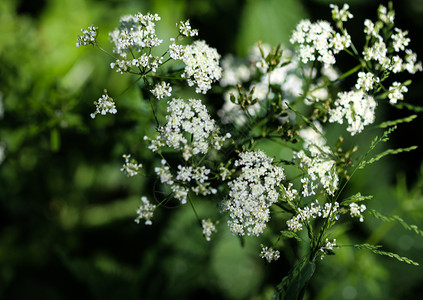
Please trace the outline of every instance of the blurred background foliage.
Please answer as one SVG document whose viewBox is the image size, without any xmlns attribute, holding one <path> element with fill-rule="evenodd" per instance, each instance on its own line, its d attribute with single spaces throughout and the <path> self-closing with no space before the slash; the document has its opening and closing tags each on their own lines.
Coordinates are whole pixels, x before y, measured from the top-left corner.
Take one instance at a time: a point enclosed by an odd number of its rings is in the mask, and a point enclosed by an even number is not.
<svg viewBox="0 0 423 300">
<path fill-rule="evenodd" d="M 341 2 L 325 0 L 206 0 L 149 0 L 0 0 L 0 298 L 7 299 L 270 299 L 275 286 L 288 271 L 295 258 L 296 245 L 289 240 L 279 261 L 268 266 L 258 256 L 260 239 L 246 239 L 244 248 L 227 230 L 224 217 L 218 216 L 215 202 L 197 202 L 197 212 L 221 221 L 213 242 L 206 243 L 190 207 L 169 207 L 158 212 L 151 227 L 136 225 L 133 221 L 141 195 L 151 195 L 155 189 L 155 177 L 126 178 L 120 171 L 123 153 L 132 153 L 151 170 L 154 162 L 141 137 L 152 132 L 150 108 L 135 88 L 121 94 L 135 79 L 110 71 L 110 57 L 94 48 L 76 48 L 75 43 L 81 28 L 94 24 L 100 28 L 100 40 L 104 48 L 110 50 L 107 34 L 117 25 L 121 15 L 148 11 L 160 14 L 159 36 L 166 37 L 174 34 L 176 21 L 189 18 L 194 28 L 199 28 L 200 36 L 224 55 L 228 53 L 243 55 L 259 40 L 269 44 L 287 43 L 294 25 L 302 18 L 328 19 L 331 15 L 327 4 Z M 423 296 L 423 272 L 421 267 L 414 267 L 383 257 L 344 247 L 320 264 L 307 294 L 307 299 L 416 299 Z M 360 172 L 344 194 L 351 195 L 358 192 L 375 196 L 367 205 L 387 215 L 395 213 L 410 223 L 423 227 L 423 183 L 422 152 L 421 148 L 411 153 L 385 159 Z M 423 264 L 423 239 L 393 223 L 381 223 L 368 215 L 364 224 L 345 223 L 338 227 L 338 243 L 344 245 L 367 242 L 384 244 L 386 250 L 399 253 Z M 420 34 L 423 29 L 423 0 L 403 0 L 394 3 L 399 27 L 410 31 L 413 49 L 423 58 Z M 386 147 L 405 147 L 422 143 L 422 115 L 414 123 L 400 126 Z M 118 95 L 118 115 L 90 119 L 89 115 L 105 87 L 111 95 Z M 349 4 L 356 19 L 351 33 L 359 35 L 363 18 L 375 18 L 379 1 L 351 0 Z M 421 106 L 422 76 L 417 74 L 406 98 L 410 103 Z M 405 117 L 408 112 L 380 105 L 378 119 Z M 369 131 L 346 142 L 365 150 L 376 130 Z M 223 99 L 211 94 L 212 105 L 218 109 Z M 264 144 L 266 151 L 277 154 L 279 150 L 272 144 Z M 335 140 L 341 132 L 336 128 L 330 134 Z M 341 65 L 349 66 L 346 60 Z"/>
</svg>

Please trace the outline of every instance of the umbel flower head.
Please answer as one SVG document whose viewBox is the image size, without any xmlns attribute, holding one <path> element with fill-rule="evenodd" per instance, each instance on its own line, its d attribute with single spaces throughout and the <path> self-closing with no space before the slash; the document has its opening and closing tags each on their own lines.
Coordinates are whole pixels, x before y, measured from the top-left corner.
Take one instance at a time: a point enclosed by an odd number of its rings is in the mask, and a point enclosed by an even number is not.
<svg viewBox="0 0 423 300">
<path fill-rule="evenodd" d="M 156 14 L 152 14 L 148 13 L 145 15 L 138 13 L 134 15 L 126 15 L 121 18 L 119 28 L 116 29 L 109 34 L 114 45 L 113 51 L 118 54 L 123 58 L 125 58 L 133 51 L 141 52 L 145 48 L 151 48 L 160 45 L 162 41 L 157 36 L 155 30 L 155 22 L 160 20 L 160 17 Z"/>
<path fill-rule="evenodd" d="M 261 235 L 267 223 L 270 219 L 270 206 L 278 201 L 279 197 L 278 187 L 282 184 L 282 180 L 285 178 L 284 171 L 281 167 L 273 165 L 273 159 L 266 156 L 265 152 L 259 151 L 239 153 L 240 159 L 234 162 L 236 167 L 241 167 L 241 172 L 237 178 L 228 183 L 230 189 L 229 196 L 222 204 L 223 211 L 230 211 L 228 224 L 230 229 L 233 234 L 241 236 L 246 234 L 257 236 Z"/>
<path fill-rule="evenodd" d="M 96 45 L 97 43 L 98 27 L 96 27 L 93 25 L 92 25 L 87 28 L 89 29 L 81 29 L 81 30 L 83 34 L 79 36 L 78 37 L 76 45 L 76 47 L 84 46 L 89 45 Z"/>
<path fill-rule="evenodd" d="M 106 113 L 114 114 L 118 113 L 113 98 L 108 95 L 107 90 L 104 90 L 104 94 L 96 101 L 94 103 L 96 107 L 96 111 L 95 112 L 90 114 L 91 118 L 93 118 L 94 119 L 97 114 L 106 115 Z"/>
<path fill-rule="evenodd" d="M 205 105 L 201 104 L 201 100 L 193 99 L 184 100 L 177 98 L 173 98 L 168 104 L 166 120 L 166 124 L 158 128 L 160 134 L 149 144 L 149 149 L 156 152 L 165 146 L 182 151 L 183 158 L 187 161 L 194 155 L 201 154 L 206 154 L 212 148 L 219 150 L 226 139 L 231 135 L 221 136 L 214 120 L 210 116 Z"/>
<path fill-rule="evenodd" d="M 191 45 L 185 46 L 182 59 L 186 66 L 182 77 L 187 78 L 188 85 L 191 86 L 196 85 L 196 92 L 205 94 L 211 87 L 212 82 L 221 78 L 222 70 L 219 65 L 220 56 L 216 49 L 210 47 L 203 41 L 196 41 Z"/>
</svg>

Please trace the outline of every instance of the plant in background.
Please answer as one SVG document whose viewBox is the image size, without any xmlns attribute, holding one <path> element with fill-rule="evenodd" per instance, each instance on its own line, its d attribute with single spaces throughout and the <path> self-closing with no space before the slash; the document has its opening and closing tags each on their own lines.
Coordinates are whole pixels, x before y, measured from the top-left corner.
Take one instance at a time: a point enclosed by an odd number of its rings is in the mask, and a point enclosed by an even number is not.
<svg viewBox="0 0 423 300">
<path fill-rule="evenodd" d="M 221 61 L 217 50 L 200 40 L 183 44 L 188 39 L 198 35 L 198 30 L 192 29 L 188 20 L 176 23 L 177 35 L 169 40 L 166 47 L 156 34 L 155 27 L 160 18 L 157 14 L 136 14 L 122 17 L 118 28 L 110 33 L 115 60 L 109 65 L 117 72 L 131 74 L 141 81 L 138 85 L 150 103 L 157 133 L 154 137 L 144 137 L 150 151 L 156 153 L 157 161 L 154 171 L 162 184 L 160 197 L 154 204 L 143 195 L 135 222 L 150 225 L 155 211 L 174 198 L 182 206 L 189 204 L 198 220 L 199 228 L 207 241 L 211 241 L 211 235 L 216 232 L 216 221 L 197 213 L 194 203 L 208 197 L 223 214 L 227 215 L 229 230 L 241 239 L 245 236 L 261 236 L 266 230 L 274 236 L 272 245 L 263 245 L 259 256 L 269 262 L 279 259 L 282 238 L 292 238 L 305 245 L 308 251 L 300 254 L 297 261 L 278 286 L 275 295 L 275 299 L 300 299 L 320 260 L 344 247 L 353 247 L 392 257 L 410 264 L 419 265 L 410 259 L 380 249 L 380 245 L 361 244 L 344 245 L 333 230 L 339 224 L 353 219 L 364 223 L 366 213 L 384 221 L 398 220 L 405 228 L 423 236 L 423 231 L 396 216 L 387 217 L 374 210 L 369 210 L 364 203 L 373 197 L 363 195 L 358 191 L 352 195 L 346 195 L 345 187 L 357 171 L 387 155 L 414 150 L 415 146 L 398 149 L 390 149 L 374 156 L 372 152 L 378 144 L 385 142 L 400 123 L 413 121 L 415 115 L 398 120 L 382 122 L 372 127 L 385 129 L 382 135 L 374 137 L 366 154 L 359 154 L 355 145 L 345 150 L 343 140 L 367 130 L 376 120 L 375 114 L 378 105 L 393 105 L 398 107 L 411 81 L 398 82 L 394 75 L 404 72 L 412 74 L 423 69 L 415 54 L 408 48 L 410 41 L 406 32 L 394 26 L 394 10 L 390 7 L 379 6 L 377 22 L 364 21 L 365 46 L 358 51 L 347 30 L 348 21 L 353 18 L 348 6 L 331 5 L 334 25 L 327 21 L 302 20 L 292 33 L 290 47 L 272 47 L 259 43 L 245 59 L 228 56 Z M 220 81 L 221 97 L 226 100 L 218 114 L 223 128 L 218 127 L 203 100 L 215 81 Z M 116 113 L 119 103 L 105 93 L 96 103 L 95 114 Z M 97 27 L 91 26 L 78 37 L 77 46 L 90 45 L 100 47 L 97 39 Z M 121 170 L 130 177 L 140 174 L 142 166 L 130 154 L 124 155 L 125 163 Z M 358 64 L 342 75 L 336 65 L 339 52 L 350 56 Z M 333 144 L 328 141 L 326 134 L 335 124 L 346 124 L 346 135 Z M 278 154 L 271 158 L 261 147 L 261 141 L 278 142 Z M 184 99 L 180 97 L 183 86 L 194 87 L 199 99 Z M 349 89 L 341 91 L 340 81 L 347 77 L 354 78 L 356 83 Z M 158 104 L 161 99 L 168 99 L 165 107 Z"/>
</svg>

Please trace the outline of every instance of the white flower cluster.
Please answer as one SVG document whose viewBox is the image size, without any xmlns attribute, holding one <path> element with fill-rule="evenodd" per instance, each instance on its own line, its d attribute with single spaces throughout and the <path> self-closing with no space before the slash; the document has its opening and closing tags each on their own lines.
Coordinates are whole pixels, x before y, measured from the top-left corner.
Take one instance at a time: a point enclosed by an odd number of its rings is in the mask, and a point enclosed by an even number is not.
<svg viewBox="0 0 423 300">
<path fill-rule="evenodd" d="M 154 72 L 162 63 L 162 57 L 157 57 L 150 54 L 142 53 L 145 48 L 151 49 L 161 44 L 162 40 L 158 39 L 155 30 L 155 22 L 160 20 L 160 17 L 156 14 L 153 15 L 149 13 L 145 15 L 138 13 L 136 14 L 123 16 L 120 20 L 120 26 L 109 34 L 114 45 L 113 51 L 118 54 L 121 58 L 110 64 L 111 68 L 121 73 L 130 71 L 131 67 L 142 68 L 146 71 L 151 70 Z M 135 53 L 140 53 L 140 57 L 135 57 Z"/>
<path fill-rule="evenodd" d="M 162 82 L 155 85 L 155 86 L 150 92 L 159 100 L 166 97 L 170 97 L 171 95 L 172 88 L 169 83 L 162 81 Z"/>
<path fill-rule="evenodd" d="M 182 99 L 172 99 L 168 104 L 166 120 L 166 124 L 158 128 L 159 134 L 156 138 L 150 141 L 149 149 L 154 152 L 161 152 L 163 147 L 169 147 L 182 152 L 182 156 L 187 162 L 195 156 L 200 154 L 207 155 L 211 149 L 220 150 L 224 142 L 231 135 L 221 136 L 214 120 L 211 119 L 206 107 L 198 99 L 190 99 L 186 101 Z M 169 185 L 173 193 L 173 196 L 183 204 L 187 202 L 188 193 L 191 191 L 204 196 L 217 193 L 216 189 L 210 186 L 209 178 L 210 170 L 204 166 L 201 166 L 192 161 L 192 165 L 178 165 L 176 169 L 171 169 L 167 161 L 163 159 L 161 162 L 161 167 L 156 167 L 155 172 L 160 178 L 161 182 Z M 146 136 L 144 140 L 150 140 Z"/>
<path fill-rule="evenodd" d="M 324 253 L 327 251 L 332 251 L 334 247 L 337 247 L 336 240 L 337 239 L 333 239 L 332 243 L 328 238 L 326 238 L 325 243 L 326 243 L 325 246 L 319 249 L 322 253 L 320 258 L 323 259 L 324 257 Z"/>
<path fill-rule="evenodd" d="M 77 47 L 89 45 L 96 45 L 97 43 L 98 27 L 96 27 L 93 25 L 92 25 L 87 28 L 89 29 L 81 29 L 81 30 L 83 34 L 78 36 L 76 44 L 76 48 Z"/>
<path fill-rule="evenodd" d="M 107 90 L 104 90 L 104 94 L 96 101 L 94 103 L 96 107 L 96 111 L 95 112 L 90 114 L 91 118 L 93 118 L 94 119 L 97 114 L 106 115 L 106 113 L 114 114 L 118 113 L 113 98 L 108 95 Z"/>
<path fill-rule="evenodd" d="M 206 107 L 201 102 L 201 100 L 193 99 L 186 101 L 182 99 L 172 99 L 168 104 L 167 110 L 169 114 L 166 117 L 166 124 L 158 128 L 160 135 L 150 142 L 149 149 L 154 152 L 159 151 L 162 147 L 167 146 L 183 152 L 183 157 L 187 162 L 193 155 L 202 154 L 206 154 L 212 148 L 219 150 L 226 138 L 230 138 L 230 135 L 223 136 L 219 135 L 219 130 L 215 124 L 215 120 L 211 119 Z"/>
<path fill-rule="evenodd" d="M 355 86 L 357 90 L 361 90 L 360 89 L 366 92 L 368 92 L 375 88 L 375 84 L 376 84 L 380 82 L 380 80 L 377 76 L 376 78 L 373 73 L 367 72 L 368 73 L 363 72 L 359 72 L 358 74 L 358 78 L 357 82 Z"/>
<path fill-rule="evenodd" d="M 176 44 L 175 39 L 176 38 L 170 38 L 171 43 L 172 42 L 169 46 L 168 52 L 171 59 L 178 60 L 182 60 L 184 52 L 185 46 Z"/>
<path fill-rule="evenodd" d="M 192 29 L 189 20 L 185 21 L 181 21 L 178 23 L 176 25 L 178 29 L 180 34 L 184 36 L 190 37 L 197 36 L 198 34 L 198 29 Z"/>
<path fill-rule="evenodd" d="M 323 63 L 324 67 L 328 67 L 336 63 L 335 55 L 341 51 L 350 47 L 351 41 L 350 35 L 344 30 L 343 34 L 336 32 L 332 27 L 328 21 L 318 21 L 312 24 L 310 20 L 302 20 L 297 26 L 292 35 L 289 41 L 293 44 L 299 44 L 298 54 L 304 64 L 305 63 L 316 60 Z"/>
<path fill-rule="evenodd" d="M 404 85 L 398 82 L 393 82 L 390 88 L 389 89 L 388 97 L 391 104 L 393 104 L 397 103 L 398 100 L 403 100 L 404 98 L 403 92 L 404 93 L 408 92 L 408 88 Z"/>
<path fill-rule="evenodd" d="M 322 126 L 319 121 L 314 121 L 313 124 L 317 131 L 313 128 L 310 126 L 300 130 L 299 133 L 300 137 L 303 139 L 304 143 L 304 147 L 314 153 L 316 151 L 321 151 L 325 145 L 326 144 L 326 140 L 323 136 L 324 132 Z"/>
<path fill-rule="evenodd" d="M 260 254 L 259 256 L 264 259 L 267 260 L 268 263 L 278 260 L 280 257 L 280 253 L 278 250 L 274 250 L 271 246 L 270 248 L 266 246 L 262 245 L 261 244 L 262 249 Z"/>
<path fill-rule="evenodd" d="M 225 102 L 223 107 L 218 113 L 221 118 L 223 123 L 232 123 L 241 126 L 247 121 L 248 117 L 238 104 L 234 104 L 231 100 L 231 95 L 237 95 L 238 91 L 237 84 L 243 84 L 251 82 L 246 90 L 252 93 L 252 98 L 258 100 L 256 103 L 245 108 L 250 116 L 256 116 L 262 113 L 267 113 L 267 110 L 262 109 L 266 99 L 271 99 L 278 94 L 272 90 L 282 91 L 284 100 L 289 101 L 298 97 L 304 93 L 304 87 L 303 73 L 308 73 L 312 71 L 306 66 L 300 67 L 300 62 L 297 56 L 293 52 L 286 48 L 282 47 L 283 50 L 280 64 L 269 71 L 267 64 L 260 51 L 258 46 L 250 48 L 248 59 L 241 60 L 237 60 L 232 56 L 227 56 L 222 59 L 222 67 L 223 71 L 220 85 L 228 88 L 224 95 Z M 309 94 L 316 101 L 323 100 L 328 97 L 328 91 L 326 87 L 322 87 Z M 261 46 L 265 58 L 272 50 L 271 45 L 263 44 Z M 332 68 L 322 68 L 321 73 L 334 73 Z M 308 90 L 313 90 L 315 85 L 311 85 Z M 313 77 L 318 73 L 313 72 Z M 320 85 L 321 81 L 316 83 Z"/>
<path fill-rule="evenodd" d="M 159 67 L 163 64 L 163 57 L 155 56 L 151 54 L 148 55 L 144 53 L 137 58 L 127 60 L 125 59 L 120 60 L 118 59 L 110 64 L 111 68 L 122 74 L 131 70 L 131 67 L 142 68 L 146 72 L 150 71 L 156 72 Z"/>
<path fill-rule="evenodd" d="M 149 13 L 145 15 L 138 13 L 136 14 L 123 16 L 120 20 L 119 28 L 117 28 L 109 34 L 114 45 L 114 52 L 118 54 L 123 58 L 125 58 L 134 51 L 140 52 L 145 48 L 151 48 L 160 45 L 162 41 L 157 36 L 155 30 L 155 22 L 160 20 L 160 17 L 156 14 L 153 15 Z"/>
<path fill-rule="evenodd" d="M 359 205 L 355 203 L 351 203 L 349 206 L 349 210 L 351 217 L 359 217 L 360 222 L 363 222 L 364 220 L 364 218 L 361 213 L 365 211 L 366 210 L 366 206 L 364 204 L 360 205 Z"/>
<path fill-rule="evenodd" d="M 152 223 L 151 219 L 153 218 L 153 213 L 156 207 L 156 205 L 150 203 L 148 199 L 144 196 L 141 199 L 142 203 L 139 207 L 137 211 L 138 216 L 135 220 L 136 223 L 139 224 L 141 219 L 145 219 L 145 225 L 151 225 Z"/>
<path fill-rule="evenodd" d="M 336 217 L 339 213 L 339 205 L 336 201 L 333 206 L 331 203 L 325 203 L 325 206 L 323 207 L 319 204 L 316 199 L 315 203 L 311 203 L 310 207 L 308 206 L 304 207 L 303 209 L 299 208 L 298 210 L 298 214 L 294 216 L 286 222 L 289 230 L 296 232 L 303 230 L 303 225 L 309 222 L 310 219 L 315 219 L 319 217 L 324 218 L 324 219 L 329 218 Z"/>
<path fill-rule="evenodd" d="M 369 62 L 378 70 L 387 70 L 396 73 L 407 71 L 410 75 L 422 70 L 422 63 L 417 61 L 417 55 L 411 50 L 406 48 L 409 46 L 410 40 L 407 36 L 408 32 L 400 29 L 394 26 L 394 11 L 390 11 L 381 4 L 378 9 L 378 20 L 374 23 L 370 20 L 366 19 L 364 23 L 364 32 L 368 41 L 363 51 L 364 59 Z M 406 87 L 402 86 L 402 90 L 399 94 L 395 92 L 388 94 L 390 103 L 395 104 L 399 100 L 403 100 L 402 93 L 407 91 Z M 387 40 L 382 37 L 386 35 L 386 30 L 393 28 L 392 32 Z M 390 91 L 397 90 L 398 84 L 396 81 L 389 89 Z"/>
<path fill-rule="evenodd" d="M 338 93 L 337 98 L 334 104 L 336 106 L 328 111 L 330 116 L 329 121 L 330 123 L 336 122 L 343 125 L 344 117 L 348 123 L 347 131 L 354 135 L 361 132 L 364 128 L 364 126 L 371 124 L 375 121 L 375 111 L 377 104 L 373 97 L 368 95 L 362 90 L 356 90 L 358 91 L 342 92 Z"/>
<path fill-rule="evenodd" d="M 308 147 L 311 154 L 310 158 L 303 150 L 294 153 L 294 159 L 298 162 L 299 166 L 305 173 L 301 180 L 303 187 L 302 193 L 304 197 L 315 195 L 315 191 L 319 186 L 319 184 L 324 188 L 327 194 L 332 195 L 337 190 L 339 182 L 339 178 L 336 171 L 336 162 L 330 158 L 330 149 L 326 146 L 319 146 L 315 144 L 312 144 Z"/>
<path fill-rule="evenodd" d="M 196 85 L 196 92 L 205 94 L 211 87 L 212 82 L 220 79 L 222 70 L 219 65 L 220 56 L 215 48 L 210 47 L 203 41 L 196 41 L 190 45 L 186 45 L 183 52 L 182 59 L 186 66 L 185 67 L 184 72 L 181 76 L 187 79 L 188 85 L 191 86 Z"/>
<path fill-rule="evenodd" d="M 209 219 L 204 219 L 201 221 L 203 232 L 202 230 L 203 236 L 207 239 L 205 240 L 209 241 L 211 240 L 210 236 L 215 232 L 216 232 L 216 228 L 214 223 Z"/>
<path fill-rule="evenodd" d="M 348 19 L 352 19 L 354 17 L 353 16 L 349 11 L 349 5 L 345 3 L 341 9 L 336 5 L 332 4 L 330 4 L 330 8 L 332 8 L 332 19 L 337 22 L 341 22 L 341 24 L 344 22 L 348 21 Z"/>
<path fill-rule="evenodd" d="M 223 201 L 222 206 L 223 211 L 230 211 L 230 216 L 228 223 L 229 227 L 232 233 L 239 236 L 248 235 L 258 236 L 262 234 L 265 227 L 270 218 L 270 206 L 278 201 L 279 197 L 279 189 L 285 177 L 283 168 L 273 165 L 273 159 L 266 156 L 265 152 L 259 151 L 245 152 L 239 154 L 240 159 L 235 162 L 235 167 L 241 167 L 241 172 L 238 177 L 228 183 L 230 189 L 228 198 Z"/>
<path fill-rule="evenodd" d="M 311 153 L 309 157 L 303 150 L 294 153 L 294 158 L 299 164 L 299 166 L 305 173 L 301 180 L 303 187 L 302 193 L 304 197 L 315 195 L 315 190 L 321 185 L 329 195 L 333 195 L 338 188 L 339 180 L 336 170 L 336 162 L 330 158 L 331 152 L 328 146 L 326 146 L 326 140 L 323 136 L 323 129 L 321 125 L 318 121 L 314 121 L 314 128 L 310 126 L 299 131 L 300 136 L 304 142 L 303 146 Z"/>
<path fill-rule="evenodd" d="M 125 160 L 125 162 L 120 170 L 122 172 L 128 176 L 132 176 L 130 177 L 137 175 L 142 167 L 142 164 L 138 164 L 138 163 L 135 159 L 131 158 L 131 155 L 129 154 L 124 154 L 123 157 Z"/>
<path fill-rule="evenodd" d="M 181 202 L 182 205 L 187 203 L 188 192 L 192 191 L 198 195 L 199 194 L 206 196 L 211 194 L 215 194 L 217 190 L 210 186 L 209 177 L 210 170 L 204 166 L 185 166 L 177 165 L 178 172 L 177 170 L 174 175 L 166 160 L 161 161 L 161 166 L 155 168 L 155 172 L 160 178 L 161 182 L 169 185 L 174 197 Z"/>
</svg>

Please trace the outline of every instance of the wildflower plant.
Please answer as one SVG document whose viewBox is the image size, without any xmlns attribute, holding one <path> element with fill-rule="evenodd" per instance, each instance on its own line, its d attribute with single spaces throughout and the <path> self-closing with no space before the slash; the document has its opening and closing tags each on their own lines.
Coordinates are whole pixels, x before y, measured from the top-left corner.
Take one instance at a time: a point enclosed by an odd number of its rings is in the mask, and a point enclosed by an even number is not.
<svg viewBox="0 0 423 300">
<path fill-rule="evenodd" d="M 157 177 L 163 186 L 163 197 L 154 203 L 143 195 L 135 222 L 151 225 L 155 211 L 171 199 L 175 199 L 182 207 L 189 206 L 198 219 L 200 233 L 210 242 L 215 234 L 217 222 L 206 215 L 199 216 L 194 203 L 208 199 L 215 202 L 217 208 L 227 219 L 227 224 L 232 234 L 241 238 L 248 236 L 257 237 L 268 231 L 274 235 L 272 245 L 262 245 L 257 254 L 269 263 L 281 257 L 282 239 L 290 238 L 306 245 L 308 253 L 297 261 L 276 289 L 275 299 L 300 299 L 320 260 L 346 247 L 353 247 L 392 257 L 413 265 L 419 264 L 409 259 L 380 249 L 379 245 L 344 245 L 333 228 L 346 221 L 364 222 L 368 214 L 384 221 L 399 220 L 403 226 L 423 236 L 423 232 L 414 225 L 408 225 L 398 217 L 387 217 L 366 207 L 366 203 L 372 196 L 364 196 L 358 191 L 353 195 L 345 195 L 345 187 L 357 171 L 387 155 L 414 150 L 416 146 L 387 150 L 372 157 L 374 150 L 379 143 L 386 142 L 399 124 L 412 121 L 414 115 L 399 120 L 377 123 L 376 112 L 380 105 L 398 106 L 398 102 L 404 100 L 410 80 L 399 82 L 396 75 L 404 72 L 413 74 L 423 69 L 412 49 L 406 32 L 394 26 L 395 14 L 392 5 L 379 7 L 377 21 L 365 20 L 363 30 L 365 42 L 362 50 L 357 49 L 347 29 L 353 17 L 346 4 L 341 7 L 331 4 L 333 22 L 302 20 L 294 30 L 290 39 L 291 45 L 272 47 L 259 42 L 246 58 L 226 57 L 222 59 L 217 51 L 202 40 L 190 41 L 200 33 L 187 20 L 176 23 L 175 36 L 168 41 L 167 51 L 157 53 L 157 47 L 165 42 L 156 33 L 155 28 L 160 19 L 157 14 L 139 13 L 122 17 L 118 28 L 110 33 L 115 58 L 109 66 L 118 73 L 135 75 L 142 82 L 139 86 L 147 96 L 155 122 L 156 136 L 144 136 L 148 149 L 156 155 L 157 163 L 152 174 L 143 174 Z M 344 137 L 340 137 L 336 143 L 328 142 L 326 133 L 335 123 L 344 125 L 345 137 L 359 135 L 370 127 L 385 129 L 384 133 L 371 141 L 369 151 L 359 154 L 355 145 L 348 149 L 343 143 Z M 221 120 L 216 120 L 208 110 L 203 95 L 213 88 L 213 84 L 220 85 L 217 91 L 224 102 L 217 114 Z M 106 93 L 95 103 L 96 109 L 93 118 L 98 114 L 116 113 L 119 105 Z M 142 174 L 142 166 L 132 155 L 124 154 L 125 162 L 121 170 L 128 176 Z M 96 39 L 97 27 L 91 26 L 78 38 L 77 46 L 94 45 L 103 50 Z M 337 66 L 337 56 L 341 53 L 348 55 L 358 64 L 343 74 Z M 262 150 L 259 141 L 276 141 L 283 155 L 272 157 Z M 179 87 L 184 85 L 199 94 L 199 99 L 183 99 L 178 93 Z M 356 82 L 344 91 L 340 82 L 348 76 Z M 168 102 L 165 109 L 157 105 L 158 100 Z M 163 67 L 172 61 L 168 68 Z"/>
</svg>

